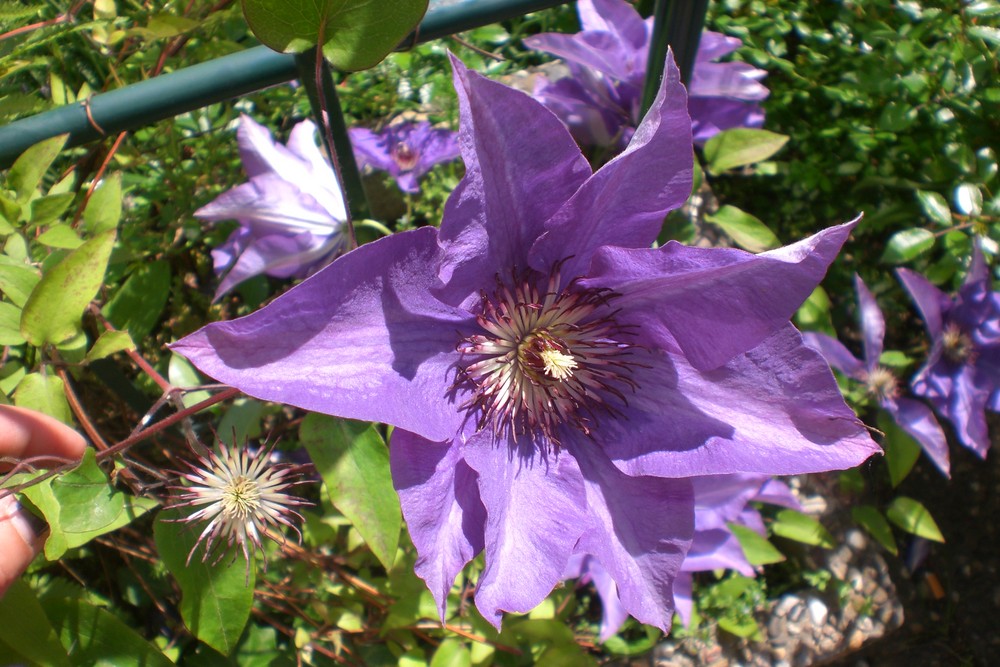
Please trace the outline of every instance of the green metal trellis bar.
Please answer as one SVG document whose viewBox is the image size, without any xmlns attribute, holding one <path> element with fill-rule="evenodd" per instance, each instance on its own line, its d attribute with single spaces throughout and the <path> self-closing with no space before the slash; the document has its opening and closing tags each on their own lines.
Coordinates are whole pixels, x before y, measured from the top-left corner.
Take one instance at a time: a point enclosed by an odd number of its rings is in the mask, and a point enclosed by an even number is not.
<svg viewBox="0 0 1000 667">
<path fill-rule="evenodd" d="M 9 166 L 25 149 L 42 140 L 64 133 L 71 134 L 67 146 L 79 145 L 252 92 L 297 78 L 299 73 L 294 56 L 277 53 L 262 45 L 92 97 L 87 102 L 67 105 L 0 127 L 0 168 Z M 473 2 L 434 8 L 428 12 L 418 29 L 404 43 L 409 46 L 563 4 L 570 0 L 477 0 Z"/>
<path fill-rule="evenodd" d="M 295 56 L 280 54 L 260 46 L 91 97 L 88 101 L 64 106 L 13 122 L 0 128 L 0 168 L 6 168 L 28 147 L 47 138 L 66 133 L 70 135 L 67 146 L 76 146 L 243 95 L 297 78 L 299 74 Z M 668 42 L 674 45 L 675 56 L 686 81 L 693 63 L 708 0 L 657 0 L 646 89 L 656 91 Z M 431 9 L 414 33 L 403 44 L 410 45 L 433 40 L 466 30 L 563 4 L 570 0 L 477 0 Z"/>
</svg>

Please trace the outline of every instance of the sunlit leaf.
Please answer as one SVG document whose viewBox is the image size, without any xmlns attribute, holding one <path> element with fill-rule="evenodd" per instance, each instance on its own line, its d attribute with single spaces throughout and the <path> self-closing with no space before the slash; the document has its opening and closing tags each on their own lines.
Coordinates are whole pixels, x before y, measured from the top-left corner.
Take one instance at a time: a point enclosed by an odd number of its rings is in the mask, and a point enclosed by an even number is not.
<svg viewBox="0 0 1000 667">
<path fill-rule="evenodd" d="M 333 503 L 352 523 L 386 569 L 390 569 L 395 558 L 402 522 L 400 503 L 393 485 L 389 465 L 388 449 L 374 425 L 347 420 L 342 420 L 311 413 L 302 423 L 300 436 L 324 482 Z"/>
<path fill-rule="evenodd" d="M 15 580 L 0 600 L 0 641 L 18 653 L 18 658 L 28 664 L 62 666 L 68 667 L 71 663 L 56 633 L 31 587 L 24 580 Z"/>
<path fill-rule="evenodd" d="M 396 47 L 415 28 L 427 9 L 428 0 L 395 0 L 389 3 L 366 0 L 242 0 L 244 15 L 257 38 L 275 51 L 299 53 L 309 49 L 321 41 L 324 57 L 337 67 L 346 70 L 359 70 L 374 66 Z"/>
<path fill-rule="evenodd" d="M 706 220 L 721 227 L 740 247 L 755 253 L 778 247 L 780 242 L 773 232 L 760 220 L 754 216 L 734 206 L 726 205 L 719 209 L 715 214 L 706 216 Z"/>
<path fill-rule="evenodd" d="M 806 544 L 831 548 L 834 544 L 833 538 L 827 530 L 815 519 L 795 510 L 783 509 L 777 513 L 775 520 L 771 527 L 772 532 L 776 535 Z"/>
<path fill-rule="evenodd" d="M 899 496 L 892 501 L 886 511 L 886 515 L 890 521 L 905 531 L 932 541 L 945 542 L 944 538 L 939 528 L 928 510 L 917 500 L 903 496 Z"/>
<path fill-rule="evenodd" d="M 202 552 L 196 552 L 189 565 L 185 564 L 201 530 L 197 527 L 176 520 L 185 518 L 177 509 L 160 512 L 154 525 L 154 536 L 159 554 L 164 564 L 180 585 L 182 593 L 180 612 L 186 626 L 199 639 L 225 655 L 229 655 L 236 647 L 249 617 L 253 601 L 256 562 L 251 559 L 249 584 L 246 580 L 246 563 L 241 552 L 234 560 L 227 555 L 217 563 L 213 557 L 202 563 Z"/>
<path fill-rule="evenodd" d="M 30 373 L 19 384 L 14 395 L 15 405 L 45 413 L 67 424 L 73 424 L 72 412 L 65 396 L 65 386 L 61 378 L 54 374 Z"/>
<path fill-rule="evenodd" d="M 877 541 L 888 551 L 894 555 L 898 555 L 898 550 L 891 527 L 886 519 L 873 505 L 860 505 L 852 508 L 852 518 L 860 525 Z"/>
<path fill-rule="evenodd" d="M 69 134 L 63 134 L 43 141 L 27 149 L 13 164 L 8 174 L 8 184 L 14 189 L 18 203 L 25 203 L 38 189 L 46 172 L 66 143 Z"/>
<path fill-rule="evenodd" d="M 921 207 L 924 212 L 932 221 L 941 226 L 947 226 L 951 225 L 951 213 L 947 202 L 943 196 L 937 192 L 916 190 L 916 194 Z"/>
<path fill-rule="evenodd" d="M 897 264 L 911 261 L 934 246 L 935 242 L 935 235 L 930 231 L 923 228 L 912 228 L 895 233 L 889 240 L 882 258 L 883 262 Z"/>
<path fill-rule="evenodd" d="M 752 566 L 765 565 L 784 561 L 786 557 L 769 541 L 752 529 L 736 523 L 729 523 L 728 526 L 739 542 L 748 561 Z"/>
<path fill-rule="evenodd" d="M 716 174 L 732 169 L 756 163 L 768 159 L 782 148 L 789 139 L 787 136 L 760 129 L 734 128 L 719 133 L 707 141 L 704 148 L 704 154 L 709 172 Z"/>
<path fill-rule="evenodd" d="M 101 234 L 76 249 L 45 275 L 32 292 L 25 305 L 21 321 L 21 332 L 29 343 L 38 346 L 48 343 L 57 344 L 75 335 L 79 329 L 82 314 L 101 286 L 115 240 L 114 230 Z"/>
<path fill-rule="evenodd" d="M 86 360 L 91 361 L 98 359 L 104 358 L 120 351 L 135 349 L 135 345 L 128 333 L 123 331 L 105 331 L 98 339 L 87 353 Z"/>
<path fill-rule="evenodd" d="M 920 454 L 922 448 L 911 436 L 898 426 L 887 412 L 881 411 L 878 417 L 878 428 L 886 434 L 883 443 L 886 463 L 889 470 L 890 478 L 893 487 L 897 486 L 908 476 Z"/>
<path fill-rule="evenodd" d="M 91 196 L 83 213 L 84 226 L 89 233 L 96 234 L 116 228 L 121 216 L 122 204 L 122 177 L 121 173 L 116 172 L 103 179 Z"/>
</svg>

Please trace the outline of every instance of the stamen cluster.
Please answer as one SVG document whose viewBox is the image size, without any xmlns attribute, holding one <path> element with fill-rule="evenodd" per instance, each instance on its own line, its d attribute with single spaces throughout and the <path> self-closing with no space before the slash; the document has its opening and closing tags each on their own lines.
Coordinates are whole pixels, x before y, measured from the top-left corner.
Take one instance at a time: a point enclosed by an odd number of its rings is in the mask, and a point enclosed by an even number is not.
<svg viewBox="0 0 1000 667">
<path fill-rule="evenodd" d="M 975 347 L 969 336 L 955 323 L 952 322 L 947 324 L 943 332 L 942 337 L 943 352 L 945 357 L 951 361 L 957 363 L 965 363 L 973 360 L 975 351 Z"/>
<path fill-rule="evenodd" d="M 415 168 L 419 159 L 417 151 L 412 148 L 408 142 L 404 140 L 399 140 L 391 147 L 391 156 L 398 166 L 403 171 L 409 171 Z"/>
<path fill-rule="evenodd" d="M 897 398 L 899 391 L 898 380 L 892 372 L 881 366 L 877 366 L 867 373 L 864 379 L 866 387 L 869 393 L 880 400 Z"/>
<path fill-rule="evenodd" d="M 566 423 L 588 435 L 597 423 L 598 412 L 616 413 L 616 405 L 628 405 L 624 392 L 637 390 L 631 372 L 638 364 L 634 359 L 634 345 L 626 341 L 628 327 L 618 324 L 609 303 L 618 295 L 608 290 L 581 288 L 573 282 L 561 289 L 558 268 L 548 277 L 544 292 L 539 291 L 537 274 L 504 283 L 498 275 L 494 294 L 481 293 L 481 312 L 476 319 L 483 332 L 463 339 L 458 346 L 460 352 L 476 359 L 459 370 L 458 384 L 472 385 L 472 396 L 462 407 L 474 409 L 479 430 L 490 427 L 496 435 L 543 435 L 553 445 L 559 445 L 559 428 Z"/>
</svg>

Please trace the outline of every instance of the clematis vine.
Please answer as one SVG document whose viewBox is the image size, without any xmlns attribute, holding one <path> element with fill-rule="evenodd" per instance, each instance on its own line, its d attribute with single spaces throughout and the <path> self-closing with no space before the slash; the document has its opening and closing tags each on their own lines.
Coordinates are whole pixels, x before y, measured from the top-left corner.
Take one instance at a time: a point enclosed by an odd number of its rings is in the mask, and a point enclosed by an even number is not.
<svg viewBox="0 0 1000 667">
<path fill-rule="evenodd" d="M 803 336 L 806 343 L 821 352 L 833 368 L 864 385 L 868 394 L 882 409 L 886 410 L 895 422 L 918 442 L 926 454 L 945 475 L 949 475 L 950 467 L 946 438 L 932 411 L 920 401 L 900 396 L 899 382 L 892 371 L 880 365 L 884 342 L 885 322 L 882 312 L 872 294 L 859 276 L 855 276 L 855 286 L 858 296 L 859 316 L 863 339 L 863 360 L 857 358 L 838 340 L 819 332 L 806 332 Z"/>
<path fill-rule="evenodd" d="M 359 167 L 367 167 L 388 172 L 403 192 L 410 194 L 419 193 L 418 180 L 436 165 L 457 159 L 460 155 L 454 132 L 441 128 L 433 128 L 428 121 L 392 124 L 379 131 L 356 127 L 348 130 Z"/>
<path fill-rule="evenodd" d="M 673 612 L 672 583 L 692 542 L 694 515 L 691 477 L 730 473 L 785 474 L 852 467 L 879 450 L 842 399 L 827 363 L 804 343 L 788 318 L 814 289 L 854 225 L 835 226 L 797 243 L 756 256 L 734 249 L 689 248 L 674 242 L 652 249 L 666 213 L 682 205 L 691 190 L 693 154 L 686 96 L 671 55 L 658 95 L 626 150 L 595 173 L 561 122 L 531 97 L 469 71 L 453 56 L 465 176 L 446 203 L 441 228 L 423 227 L 364 244 L 248 317 L 209 325 L 172 346 L 208 375 L 254 396 L 337 416 L 392 424 L 390 467 L 418 558 L 416 566 L 445 617 L 447 596 L 461 568 L 482 551 L 486 559 L 474 599 L 483 616 L 499 628 L 504 612 L 526 612 L 541 602 L 561 579 L 573 553 L 591 554 L 612 575 L 624 609 L 642 622 L 667 629 Z"/>
<path fill-rule="evenodd" d="M 287 146 L 275 143 L 270 132 L 247 116 L 242 114 L 237 132 L 240 154 L 249 181 L 229 190 L 195 212 L 195 216 L 211 222 L 236 219 L 240 224 L 223 245 L 212 251 L 216 274 L 225 274 L 215 293 L 216 300 L 243 281 L 260 274 L 281 278 L 304 277 L 327 263 L 346 249 L 348 241 L 345 227 L 347 218 L 346 204 L 335 175 L 315 143 L 315 126 L 310 120 L 302 121 L 292 129 Z"/>
<path fill-rule="evenodd" d="M 1000 411 L 1000 300 L 992 288 L 989 268 L 978 245 L 974 244 L 972 259 L 967 277 L 955 297 L 949 297 L 921 275 L 909 269 L 898 269 L 897 275 L 919 309 L 931 338 L 931 347 L 927 361 L 910 384 L 914 393 L 928 399 L 937 412 L 951 422 L 961 443 L 985 459 L 990 443 L 985 414 L 986 410 Z"/>
<path fill-rule="evenodd" d="M 623 0 L 579 0 L 577 5 L 582 31 L 576 34 L 545 33 L 525 38 L 524 43 L 529 48 L 553 54 L 565 60 L 570 75 L 553 81 L 542 77 L 536 85 L 535 96 L 563 120 L 581 145 L 619 150 L 627 145 L 638 122 L 653 26 L 652 18 L 644 20 L 630 3 Z M 765 116 L 759 104 L 770 92 L 759 81 L 767 73 L 742 62 L 714 63 L 742 45 L 738 38 L 707 31 L 702 34 L 691 77 L 689 106 L 695 143 L 700 145 L 722 130 L 738 127 L 761 127 Z"/>
<path fill-rule="evenodd" d="M 693 608 L 693 573 L 723 569 L 733 569 L 748 577 L 755 576 L 756 570 L 747 559 L 739 542 L 729 526 L 734 523 L 750 528 L 766 537 L 766 529 L 760 514 L 749 502 L 760 502 L 800 509 L 800 504 L 785 483 L 762 475 L 734 474 L 693 478 L 695 519 L 695 531 L 691 547 L 673 584 L 673 598 L 675 609 L 685 626 L 690 625 Z M 619 600 L 617 584 L 596 558 L 586 554 L 575 554 L 568 565 L 565 575 L 567 579 L 578 578 L 581 583 L 593 585 L 601 601 L 603 611 L 598 638 L 603 642 L 618 632 L 628 615 Z"/>
</svg>

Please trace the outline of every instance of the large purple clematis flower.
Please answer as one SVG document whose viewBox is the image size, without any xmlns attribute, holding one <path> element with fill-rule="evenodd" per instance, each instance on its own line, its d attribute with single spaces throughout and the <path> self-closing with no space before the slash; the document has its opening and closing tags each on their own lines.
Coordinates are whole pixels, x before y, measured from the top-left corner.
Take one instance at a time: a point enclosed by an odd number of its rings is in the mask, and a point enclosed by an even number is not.
<svg viewBox="0 0 1000 667">
<path fill-rule="evenodd" d="M 237 132 L 239 150 L 249 181 L 229 190 L 195 212 L 195 216 L 209 221 L 238 220 L 239 226 L 222 246 L 212 251 L 216 273 L 226 273 L 215 294 L 216 300 L 241 282 L 260 274 L 281 278 L 303 277 L 327 263 L 346 248 L 346 204 L 335 175 L 315 144 L 315 124 L 305 120 L 293 127 L 287 146 L 275 143 L 270 131 L 243 114 Z"/>
<path fill-rule="evenodd" d="M 536 97 L 563 119 L 581 145 L 619 149 L 627 144 L 638 121 L 653 25 L 652 19 L 643 20 L 633 6 L 624 0 L 580 0 L 577 4 L 582 31 L 576 34 L 544 33 L 526 38 L 523 43 L 530 48 L 554 54 L 565 60 L 571 75 L 552 81 L 541 77 L 535 91 Z M 702 144 L 720 131 L 736 127 L 761 127 L 765 117 L 759 103 L 770 93 L 759 81 L 767 73 L 742 62 L 713 62 L 739 48 L 741 40 L 706 30 L 702 35 L 691 78 L 689 106 L 695 143 Z"/>
<path fill-rule="evenodd" d="M 992 289 L 989 269 L 978 245 L 974 245 L 972 260 L 966 280 L 954 298 L 949 297 L 918 273 L 905 269 L 898 269 L 898 276 L 920 310 L 932 342 L 928 360 L 912 381 L 912 389 L 916 395 L 927 398 L 938 412 L 952 423 L 960 441 L 981 457 L 985 458 L 990 442 L 985 415 L 985 410 L 1000 411 L 1000 299 Z"/>
<path fill-rule="evenodd" d="M 747 559 L 739 542 L 729 526 L 734 523 L 748 527 L 766 537 L 766 530 L 760 513 L 748 503 L 755 501 L 799 509 L 800 505 L 784 482 L 761 475 L 733 474 L 694 478 L 695 531 L 691 547 L 673 583 L 673 598 L 675 609 L 685 625 L 690 625 L 693 607 L 693 573 L 723 569 L 733 569 L 748 577 L 755 576 L 756 571 Z M 597 560 L 588 554 L 575 554 L 566 568 L 565 578 L 578 578 L 583 583 L 593 584 L 601 600 L 602 610 L 599 639 L 605 641 L 618 632 L 628 615 L 620 601 L 616 582 Z"/>
<path fill-rule="evenodd" d="M 436 165 L 457 159 L 460 154 L 454 132 L 441 128 L 433 128 L 428 121 L 393 124 L 377 132 L 366 128 L 356 127 L 348 130 L 359 167 L 367 167 L 388 172 L 396 181 L 402 191 L 411 194 L 419 193 L 418 180 Z"/>
<path fill-rule="evenodd" d="M 469 71 L 453 58 L 465 176 L 446 204 L 441 229 L 420 228 L 363 245 L 251 316 L 208 326 L 173 345 L 205 373 L 255 396 L 325 413 L 392 424 L 390 466 L 418 557 L 416 570 L 428 585 L 444 617 L 447 594 L 467 561 L 486 551 L 475 602 L 485 618 L 499 627 L 503 611 L 523 612 L 536 607 L 560 580 L 572 553 L 590 553 L 612 574 L 625 609 L 642 622 L 668 628 L 672 613 L 672 583 L 693 536 L 692 476 L 741 472 L 780 474 L 852 467 L 879 450 L 840 396 L 829 368 L 818 353 L 805 346 L 788 318 L 817 285 L 853 225 L 836 226 L 793 245 L 756 256 L 739 250 L 689 248 L 673 242 L 651 249 L 667 212 L 682 205 L 690 192 L 693 156 L 684 90 L 671 56 L 658 96 L 627 149 L 595 174 L 560 120 L 529 96 Z"/>
<path fill-rule="evenodd" d="M 821 352 L 831 365 L 845 375 L 864 384 L 869 395 L 875 399 L 880 407 L 888 412 L 895 422 L 918 442 L 926 454 L 945 475 L 949 475 L 950 467 L 947 440 L 932 411 L 922 402 L 900 396 L 898 381 L 891 371 L 880 365 L 885 333 L 885 320 L 876 300 L 859 276 L 855 276 L 855 285 L 858 297 L 859 315 L 863 338 L 864 359 L 858 359 L 838 340 L 819 332 L 808 332 L 803 335 L 805 342 Z"/>
</svg>

